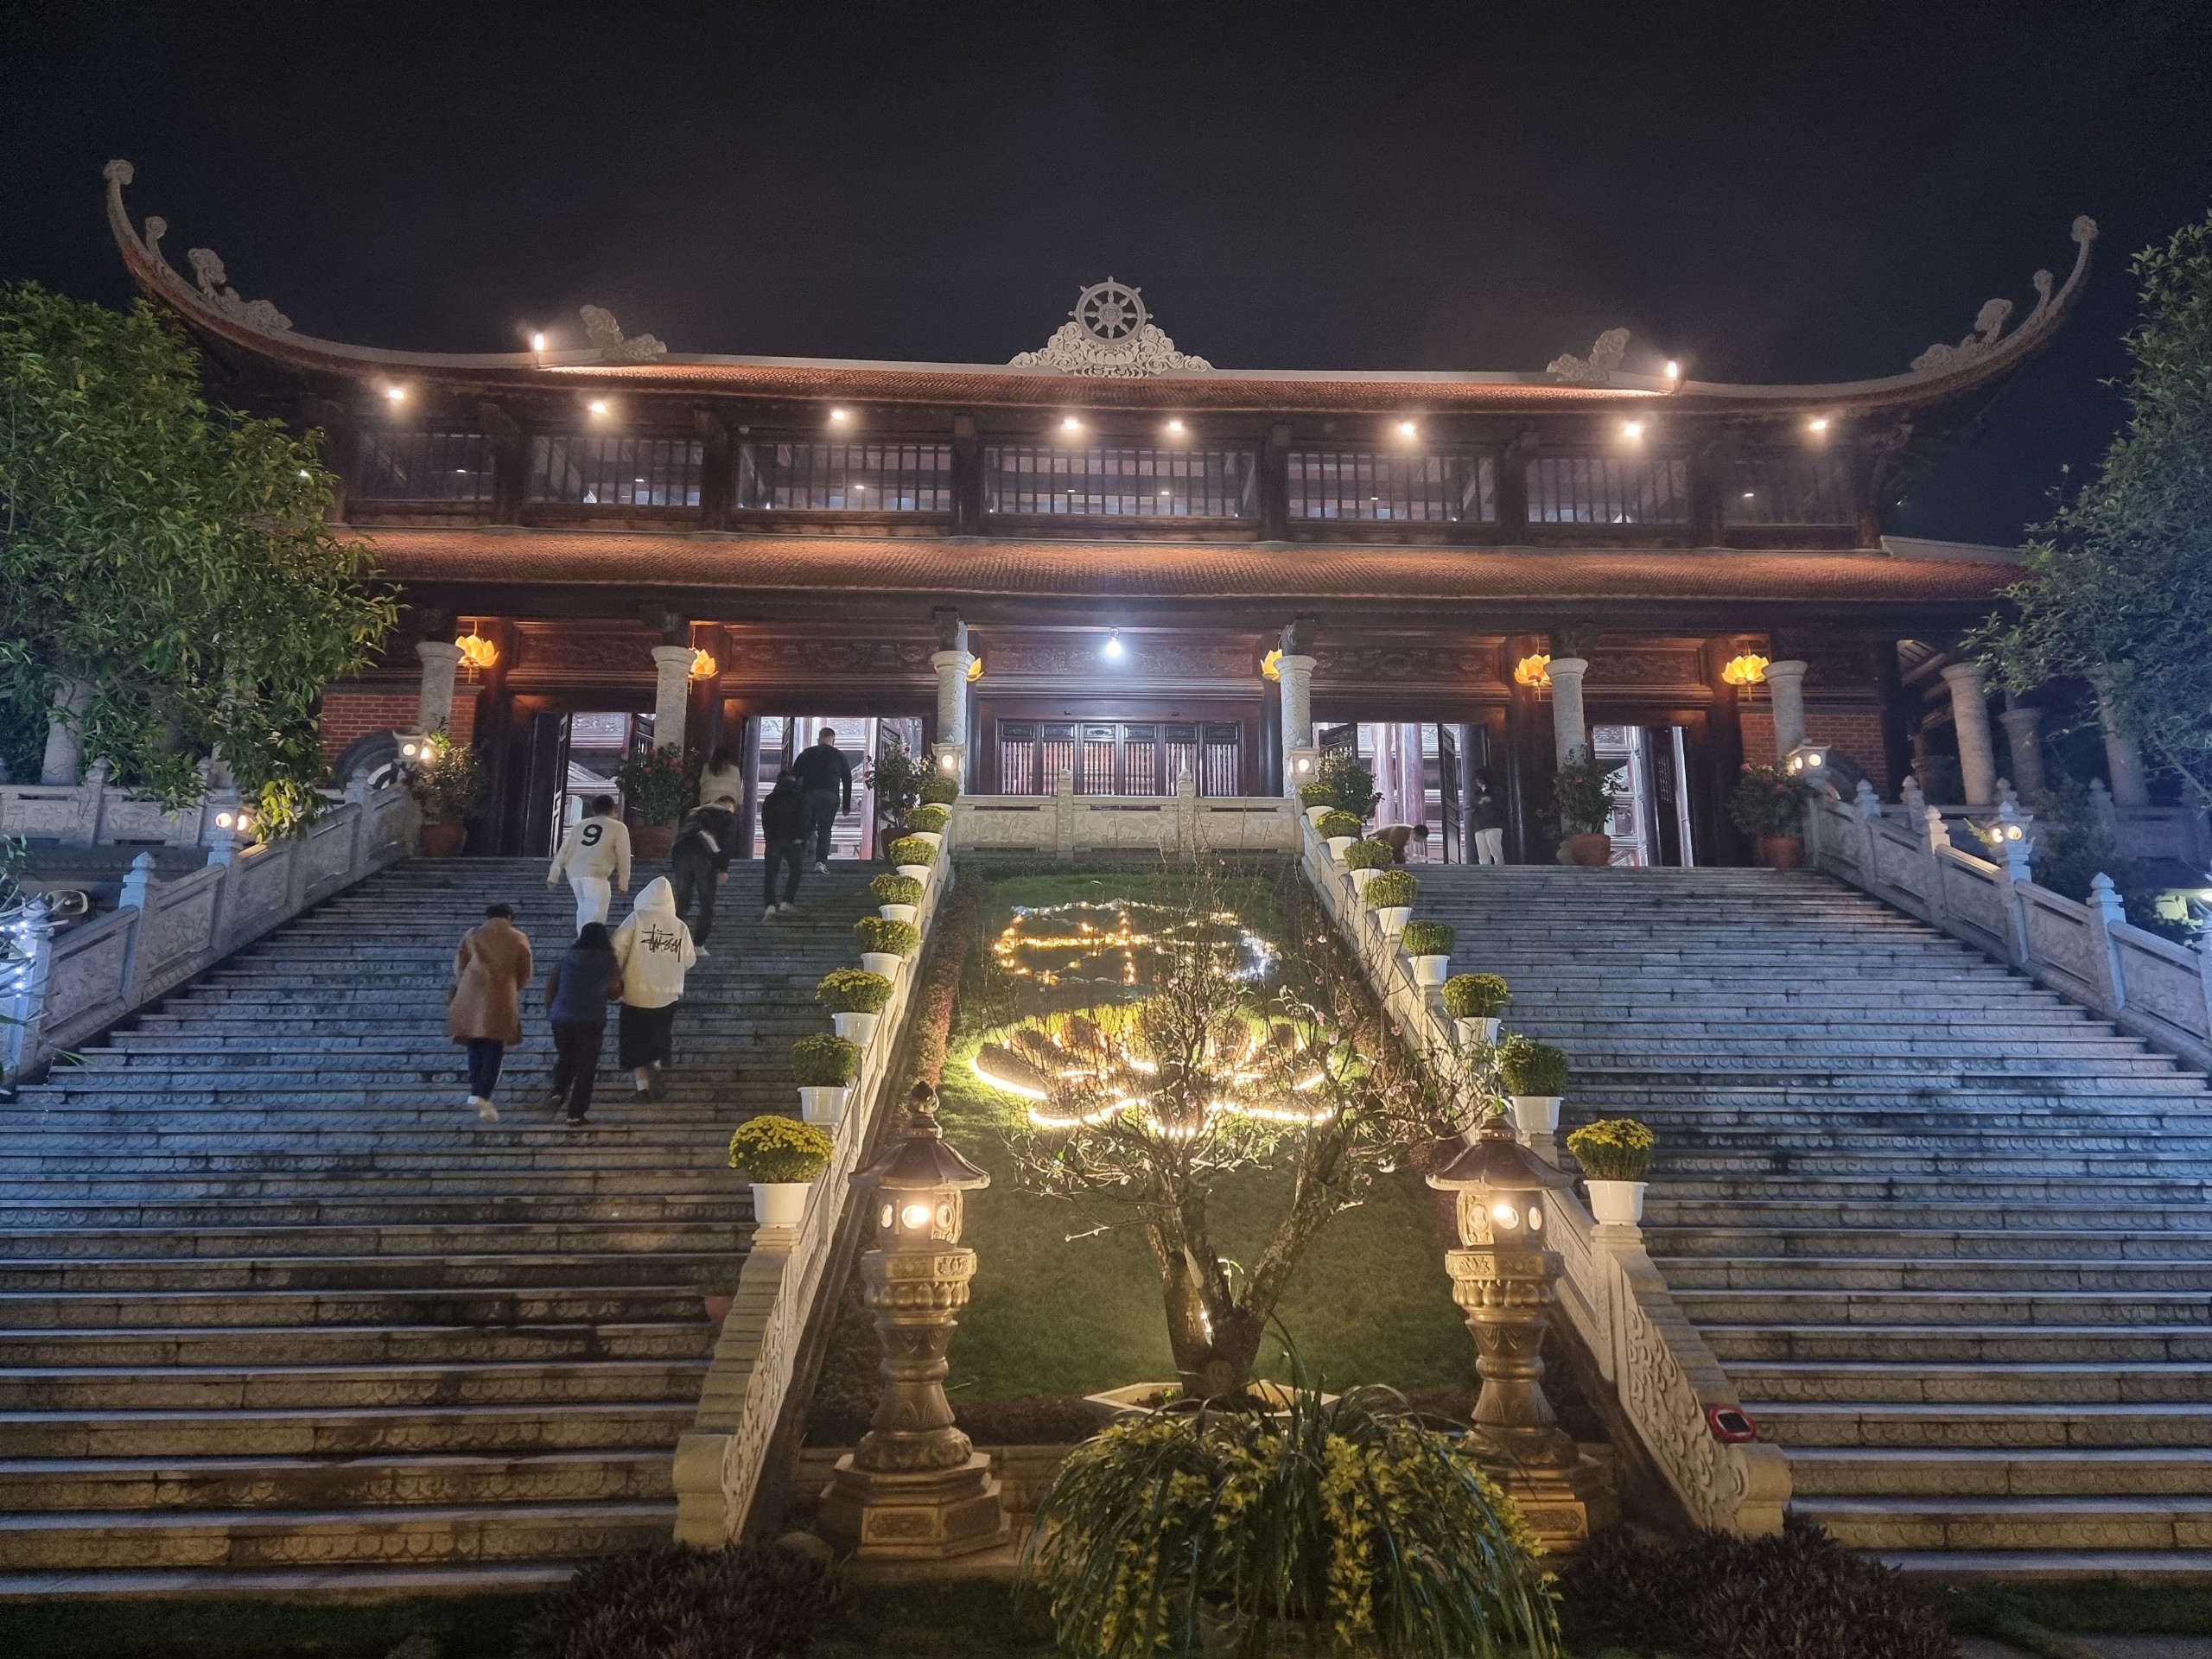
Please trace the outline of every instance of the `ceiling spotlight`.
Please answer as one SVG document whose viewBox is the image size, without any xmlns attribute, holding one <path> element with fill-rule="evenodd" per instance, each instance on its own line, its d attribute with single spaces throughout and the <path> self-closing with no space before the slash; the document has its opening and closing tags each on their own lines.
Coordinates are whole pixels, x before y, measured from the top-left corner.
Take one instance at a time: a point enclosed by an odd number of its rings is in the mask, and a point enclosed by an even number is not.
<svg viewBox="0 0 2212 1659">
<path fill-rule="evenodd" d="M 1411 421 L 1403 421 L 1399 423 L 1397 430 L 1401 436 L 1408 438 L 1415 437 L 1418 434 L 1417 423 Z"/>
<path fill-rule="evenodd" d="M 1118 629 L 1110 632 L 1103 648 L 1103 654 L 1109 659 L 1119 659 L 1124 655 L 1124 648 L 1119 638 Z"/>
<path fill-rule="evenodd" d="M 1827 416 L 1820 416 L 1811 419 L 1808 423 L 1809 429 L 1815 432 L 1821 432 L 1827 430 L 1831 423 Z"/>
<path fill-rule="evenodd" d="M 1063 429 L 1069 430 L 1078 430 L 1081 427 L 1081 423 L 1077 418 L 1071 415 L 1064 418 L 1062 424 Z"/>
<path fill-rule="evenodd" d="M 1643 423 L 1640 421 L 1632 420 L 1624 423 L 1622 429 L 1623 435 L 1630 439 L 1638 439 L 1643 435 Z"/>
<path fill-rule="evenodd" d="M 1680 379 L 1680 365 L 1676 360 L 1669 359 L 1665 365 L 1665 377 L 1670 380 Z"/>
<path fill-rule="evenodd" d="M 830 418 L 834 422 L 844 422 L 849 419 L 849 411 L 841 408 L 836 408 L 830 410 Z"/>
<path fill-rule="evenodd" d="M 1173 418 L 1167 421 L 1166 429 L 1168 433 L 1175 435 L 1182 435 L 1185 429 L 1185 423 L 1180 418 Z"/>
<path fill-rule="evenodd" d="M 533 333 L 531 338 L 532 352 L 542 353 L 546 349 L 547 338 L 543 333 Z"/>
<path fill-rule="evenodd" d="M 594 399 L 588 404 L 588 411 L 594 416 L 605 415 L 609 408 L 607 403 L 602 399 Z"/>
<path fill-rule="evenodd" d="M 394 385 L 385 387 L 385 395 L 388 400 L 396 403 L 403 400 L 406 397 L 405 388 Z"/>
</svg>

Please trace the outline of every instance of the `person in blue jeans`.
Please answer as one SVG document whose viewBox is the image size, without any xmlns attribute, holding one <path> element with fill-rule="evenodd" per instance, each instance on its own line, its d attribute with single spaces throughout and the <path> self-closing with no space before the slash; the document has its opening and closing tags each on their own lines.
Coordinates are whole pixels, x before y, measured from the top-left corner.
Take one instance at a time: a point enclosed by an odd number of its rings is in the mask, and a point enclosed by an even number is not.
<svg viewBox="0 0 2212 1659">
<path fill-rule="evenodd" d="M 849 761 L 837 748 L 834 728 L 821 728 L 815 744 L 797 756 L 790 769 L 799 783 L 806 804 L 806 836 L 811 842 L 816 873 L 826 873 L 834 823 L 840 812 L 851 812 L 852 770 Z"/>
<path fill-rule="evenodd" d="M 583 924 L 576 939 L 550 974 L 545 989 L 548 1015 L 557 1057 L 551 1084 L 551 1104 L 557 1109 L 565 1107 L 568 1123 L 579 1126 L 588 1122 L 602 1046 L 608 1005 L 622 998 L 621 978 L 610 934 L 602 922 Z"/>
</svg>

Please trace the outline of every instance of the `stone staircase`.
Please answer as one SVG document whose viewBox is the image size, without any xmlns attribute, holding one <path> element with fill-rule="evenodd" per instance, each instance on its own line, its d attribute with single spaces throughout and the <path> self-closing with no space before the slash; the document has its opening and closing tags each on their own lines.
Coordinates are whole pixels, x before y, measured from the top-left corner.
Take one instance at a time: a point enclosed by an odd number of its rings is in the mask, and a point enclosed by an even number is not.
<svg viewBox="0 0 2212 1659">
<path fill-rule="evenodd" d="M 1515 988 L 1506 1025 L 1559 1044 L 1575 1064 L 1561 1130 L 1604 1115 L 1639 1116 L 1662 1137 L 1645 1217 L 1649 1250 L 1770 1440 L 1788 1449 L 1797 1509 L 1850 1544 L 1913 1568 L 1985 1572 L 2212 1572 L 2212 1098 L 2202 1078 L 1976 952 L 1825 877 L 1758 871 L 1427 868 L 1417 912 L 1457 924 L 1453 969 L 1501 971 Z"/>
<path fill-rule="evenodd" d="M 853 960 L 852 921 L 868 906 L 861 866 L 810 876 L 798 912 L 763 925 L 754 865 L 734 868 L 712 952 L 691 976 L 664 1101 L 637 1101 L 608 1045 L 589 1128 L 570 1128 L 544 1103 L 552 1058 L 539 995 L 525 1002 L 525 1044 L 510 1053 L 495 1125 L 468 1112 L 462 1055 L 442 1028 L 453 945 L 495 897 L 516 903 L 544 974 L 574 932 L 572 899 L 544 887 L 539 861 L 410 861 L 336 898 L 217 968 L 0 1109 L 0 1595 L 358 1595 L 524 1587 L 563 1579 L 575 1558 L 667 1539 L 672 1525 L 671 1450 L 692 1420 L 714 1340 L 701 1288 L 732 1280 L 751 1230 L 750 1192 L 723 1164 L 728 1131 L 753 1112 L 792 1109 L 789 1042 L 828 1023 L 810 996 L 822 973 Z"/>
</svg>

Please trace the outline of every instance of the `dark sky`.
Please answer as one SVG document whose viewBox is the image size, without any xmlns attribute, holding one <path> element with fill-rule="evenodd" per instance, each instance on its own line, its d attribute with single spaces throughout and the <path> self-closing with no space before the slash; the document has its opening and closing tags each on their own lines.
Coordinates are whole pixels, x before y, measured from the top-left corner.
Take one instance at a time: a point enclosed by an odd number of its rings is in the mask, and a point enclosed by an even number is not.
<svg viewBox="0 0 2212 1659">
<path fill-rule="evenodd" d="M 2036 267 L 2065 268 L 2075 213 L 2100 219 L 2099 270 L 2085 308 L 2005 400 L 1979 446 L 1905 504 L 1893 530 L 2005 541 L 2039 512 L 2062 462 L 2093 461 L 2116 422 L 2117 338 L 2133 314 L 2126 254 L 2212 207 L 2212 0 L 2095 4 L 1722 5 L 1020 5 L 537 6 L 0 0 L 0 273 L 113 302 L 128 292 L 100 212 L 100 165 L 112 155 L 135 162 L 134 213 L 167 217 L 170 254 L 211 245 L 244 295 L 276 299 L 302 331 L 390 346 L 493 350 L 592 300 L 683 350 L 995 361 L 1043 342 L 1084 283 L 1109 273 L 1138 284 L 1177 344 L 1226 366 L 1533 368 L 1624 323 L 1636 357 L 1682 357 L 1699 378 L 1789 381 L 1887 374 L 2003 293 L 2025 311 Z"/>
</svg>

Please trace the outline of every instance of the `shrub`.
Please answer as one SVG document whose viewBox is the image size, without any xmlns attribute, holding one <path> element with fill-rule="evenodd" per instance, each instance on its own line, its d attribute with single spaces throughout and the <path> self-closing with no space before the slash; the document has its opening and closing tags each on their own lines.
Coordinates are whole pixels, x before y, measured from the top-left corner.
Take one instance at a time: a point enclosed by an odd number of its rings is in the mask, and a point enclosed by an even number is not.
<svg viewBox="0 0 2212 1659">
<path fill-rule="evenodd" d="M 862 918 L 854 925 L 861 951 L 911 957 L 918 947 L 921 938 L 918 928 L 912 924 L 876 917 Z"/>
<path fill-rule="evenodd" d="M 1396 855 L 1393 849 L 1385 842 L 1369 840 L 1356 841 L 1344 849 L 1343 861 L 1350 868 L 1384 869 L 1396 863 Z"/>
<path fill-rule="evenodd" d="M 810 1181 L 821 1176 L 835 1150 L 830 1137 L 823 1128 L 777 1114 L 764 1114 L 747 1121 L 734 1132 L 728 1145 L 728 1166 L 743 1170 L 750 1179 L 763 1184 Z"/>
<path fill-rule="evenodd" d="M 930 804 L 913 807 L 905 815 L 905 827 L 908 831 L 920 833 L 941 833 L 950 820 L 950 809 L 943 805 Z"/>
<path fill-rule="evenodd" d="M 475 817 L 484 804 L 488 780 L 478 751 L 473 747 L 454 745 L 443 730 L 428 734 L 423 741 L 422 759 L 405 768 L 405 786 L 416 803 L 425 823 L 463 823 Z"/>
<path fill-rule="evenodd" d="M 892 862 L 895 865 L 927 867 L 934 864 L 938 850 L 932 843 L 912 836 L 902 836 L 892 841 L 887 850 Z"/>
<path fill-rule="evenodd" d="M 1554 1096 L 1565 1094 L 1569 1077 L 1569 1058 L 1564 1052 L 1519 1033 L 1510 1036 L 1499 1050 L 1499 1069 L 1509 1094 L 1525 1096 Z"/>
<path fill-rule="evenodd" d="M 918 798 L 924 804 L 947 807 L 958 799 L 961 789 L 956 779 L 943 773 L 933 773 L 920 784 Z"/>
<path fill-rule="evenodd" d="M 874 793 L 878 814 L 893 823 L 902 822 L 909 810 L 918 801 L 922 785 L 931 774 L 925 762 L 912 755 L 894 736 L 886 735 L 878 755 L 863 767 L 863 780 Z"/>
<path fill-rule="evenodd" d="M 1638 1655 L 1668 1652 L 1713 1656 L 1713 1659 L 1954 1659 L 1958 1649 L 1944 1623 L 1896 1571 L 1840 1548 L 1814 1523 L 1792 1516 L 1780 1534 L 1751 1539 L 1718 1531 L 1700 1532 L 1678 1549 L 1641 1543 L 1624 1527 L 1599 1535 L 1563 1578 L 1561 1587 L 1575 1642 L 1585 1651 L 1616 1644 Z"/>
<path fill-rule="evenodd" d="M 1588 1179 L 1601 1180 L 1641 1181 L 1646 1178 L 1656 1138 L 1653 1131 L 1641 1122 L 1631 1118 L 1599 1119 L 1568 1135 L 1567 1146 Z"/>
<path fill-rule="evenodd" d="M 817 984 L 816 1001 L 833 1013 L 879 1014 L 889 999 L 893 988 L 891 980 L 863 969 L 842 968 L 832 970 Z"/>
<path fill-rule="evenodd" d="M 1328 803 L 1364 822 L 1373 816 L 1381 798 L 1375 789 L 1372 770 L 1351 751 L 1339 751 L 1323 759 L 1317 777 L 1329 789 Z"/>
<path fill-rule="evenodd" d="M 1510 1000 L 1509 982 L 1499 975 L 1484 973 L 1455 975 L 1446 980 L 1440 991 L 1446 1011 L 1456 1018 L 1479 1019 L 1495 1016 Z"/>
<path fill-rule="evenodd" d="M 1803 782 L 1789 775 L 1783 766 L 1746 764 L 1729 799 L 1729 811 L 1732 820 L 1743 833 L 1758 838 L 1796 836 L 1802 831 L 1811 791 Z"/>
<path fill-rule="evenodd" d="M 1608 781 L 1614 770 L 1581 752 L 1557 768 L 1548 814 L 1562 836 L 1604 832 L 1614 805 Z"/>
<path fill-rule="evenodd" d="M 730 1546 L 712 1553 L 665 1543 L 634 1552 L 585 1562 L 564 1587 L 550 1597 L 518 1634 L 517 1659 L 806 1659 L 814 1635 L 836 1603 L 836 1582 L 824 1566 L 790 1550 L 763 1545 Z"/>
<path fill-rule="evenodd" d="M 1331 784 L 1318 779 L 1299 786 L 1297 797 L 1303 807 L 1329 806 L 1333 808 L 1337 804 L 1336 791 Z"/>
<path fill-rule="evenodd" d="M 923 887 L 919 880 L 892 872 L 873 877 L 868 886 L 872 894 L 880 905 L 919 905 L 923 895 Z"/>
<path fill-rule="evenodd" d="M 1408 957 L 1449 956 L 1456 939 L 1456 931 L 1451 925 L 1431 920 L 1409 921 L 1402 936 L 1401 942 Z"/>
<path fill-rule="evenodd" d="M 1414 903 L 1419 883 L 1411 874 L 1402 869 L 1390 869 L 1381 872 L 1370 883 L 1364 896 L 1369 905 L 1379 908 L 1408 906 Z"/>
<path fill-rule="evenodd" d="M 613 779 L 623 797 L 626 810 L 643 824 L 674 825 L 683 814 L 686 782 L 683 760 L 675 749 L 649 748 L 632 750 L 617 767 Z"/>
<path fill-rule="evenodd" d="M 1316 826 L 1319 834 L 1325 838 L 1344 836 L 1357 838 L 1361 833 L 1362 821 L 1353 814 L 1340 808 L 1325 812 L 1318 821 Z"/>
<path fill-rule="evenodd" d="M 817 1033 L 800 1038 L 791 1047 L 791 1065 L 796 1082 L 801 1087 L 835 1087 L 849 1084 L 860 1068 L 861 1051 L 852 1040 L 832 1033 Z"/>
</svg>

